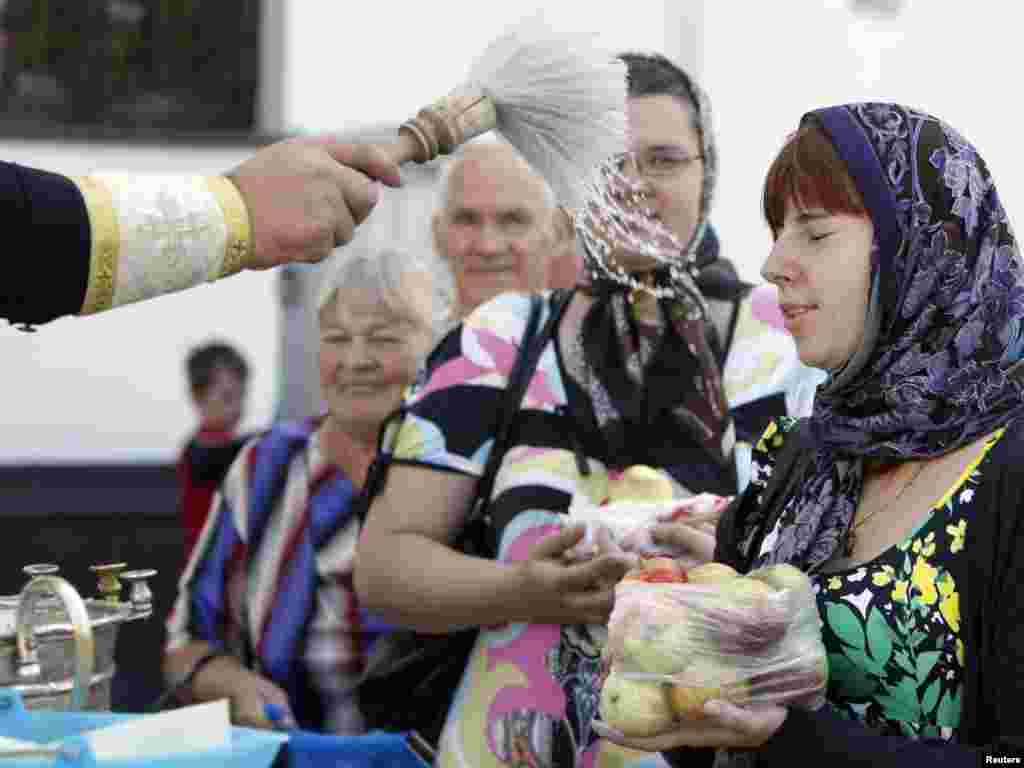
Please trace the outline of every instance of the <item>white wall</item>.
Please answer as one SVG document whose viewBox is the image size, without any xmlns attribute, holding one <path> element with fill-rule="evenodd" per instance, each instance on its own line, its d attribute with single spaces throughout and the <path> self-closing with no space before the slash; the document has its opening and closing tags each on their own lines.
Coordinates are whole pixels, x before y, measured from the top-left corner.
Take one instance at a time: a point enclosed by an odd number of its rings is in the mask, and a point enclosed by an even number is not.
<svg viewBox="0 0 1024 768">
<path fill-rule="evenodd" d="M 722 153 L 722 173 L 715 217 L 727 253 L 747 277 L 755 277 L 770 244 L 759 210 L 761 180 L 772 157 L 803 111 L 820 105 L 870 97 L 898 99 L 936 112 L 974 141 L 992 165 L 1010 216 L 1019 219 L 1024 193 L 1013 115 L 1015 77 L 1024 69 L 1013 3 L 974 0 L 967 9 L 955 0 L 908 0 L 900 21 L 874 26 L 883 48 L 874 56 L 863 53 L 865 29 L 858 43 L 846 0 L 785 0 L 768 4 L 741 0 L 632 0 L 628 4 L 562 0 L 548 9 L 557 22 L 584 21 L 601 31 L 600 41 L 616 47 L 665 49 L 698 71 L 711 95 Z M 62 320 L 30 337 L 0 327 L 2 390 L 0 400 L 0 462 L 39 460 L 168 459 L 192 424 L 180 369 L 188 346 L 214 333 L 239 343 L 255 366 L 250 408 L 251 424 L 263 423 L 272 414 L 277 366 L 278 310 L 273 276 L 254 274 L 95 318 Z M 347 132 L 385 120 L 399 122 L 458 83 L 479 51 L 510 22 L 542 4 L 450 0 L 440 20 L 436 5 L 409 2 L 330 3 L 294 0 L 283 6 L 283 100 L 265 107 L 287 128 Z M 221 171 L 244 157 L 246 151 L 183 149 L 140 151 L 117 147 L 0 142 L 0 157 L 72 174 L 94 170 L 179 170 L 201 173 Z M 40 257 L 28 248 L 16 257 Z"/>
<path fill-rule="evenodd" d="M 907 0 L 902 15 L 894 22 L 858 23 L 844 0 L 790 0 L 768 3 L 715 0 L 704 4 L 703 80 L 710 93 L 718 128 L 722 168 L 715 216 L 725 251 L 747 277 L 755 278 L 770 246 L 770 235 L 760 215 L 761 184 L 770 162 L 803 113 L 819 106 L 868 99 L 892 100 L 925 109 L 952 124 L 979 148 L 991 167 L 1012 221 L 1020 223 L 1024 204 L 1024 180 L 1018 146 L 1020 129 L 1014 120 L 1015 84 L 1024 68 L 1024 54 L 1017 38 L 1017 5 L 993 0 L 974 0 L 967 6 L 955 0 Z"/>
<path fill-rule="evenodd" d="M 271 274 L 244 274 L 215 285 L 91 318 L 62 319 L 29 336 L 0 326 L 0 462 L 171 460 L 193 423 L 183 380 L 182 361 L 188 347 L 215 334 L 240 345 L 254 369 L 248 425 L 265 424 L 274 411 L 278 368 L 279 313 L 276 283 Z M 283 99 L 261 99 L 262 112 L 289 130 L 320 130 L 345 133 L 387 120 L 396 124 L 461 81 L 474 57 L 510 22 L 542 5 L 500 0 L 445 2 L 446 21 L 439 21 L 435 6 L 411 2 L 339 3 L 286 0 L 273 22 L 282 26 Z M 0 158 L 70 174 L 104 170 L 218 173 L 247 156 L 248 150 L 158 149 L 0 141 Z M 586 21 L 601 32 L 600 41 L 615 46 L 664 47 L 663 0 L 634 0 L 626 6 L 566 0 L 548 10 L 555 22 Z M 18 257 L 45 258 L 27 248 Z"/>
<path fill-rule="evenodd" d="M 461 82 L 478 54 L 511 23 L 543 7 L 552 24 L 570 28 L 583 24 L 597 32 L 597 41 L 611 47 L 639 47 L 661 49 L 665 46 L 664 4 L 681 0 L 631 0 L 627 3 L 595 2 L 591 0 L 558 0 L 552 2 L 493 0 L 448 0 L 440 5 L 416 2 L 366 2 L 335 4 L 295 0 L 287 5 L 285 114 L 289 125 L 346 131 L 377 120 L 402 121 Z"/>
<path fill-rule="evenodd" d="M 250 404 L 251 423 L 265 422 L 273 406 L 277 349 L 277 304 L 272 273 L 244 273 L 215 284 L 88 318 L 62 318 L 29 335 L 0 323 L 0 426 L 0 462 L 159 460 L 172 456 L 193 420 L 184 381 L 183 360 L 188 348 L 215 334 L 238 345 L 254 366 Z M 82 174 L 99 169 L 130 172 L 177 171 L 204 174 L 219 173 L 243 160 L 251 150 L 163 148 L 159 152 L 115 146 L 59 145 L 8 141 L 0 143 L 0 157 L 69 174 Z M 53 259 L 56 270 L 60 255 L 36 252 L 28 242 L 5 258 Z"/>
</svg>

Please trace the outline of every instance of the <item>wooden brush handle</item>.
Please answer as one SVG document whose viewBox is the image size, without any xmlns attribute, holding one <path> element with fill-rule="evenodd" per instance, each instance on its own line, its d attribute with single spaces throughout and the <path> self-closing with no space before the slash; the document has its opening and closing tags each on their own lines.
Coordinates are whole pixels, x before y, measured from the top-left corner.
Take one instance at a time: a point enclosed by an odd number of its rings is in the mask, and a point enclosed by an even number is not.
<svg viewBox="0 0 1024 768">
<path fill-rule="evenodd" d="M 398 166 L 409 162 L 424 163 L 434 158 L 429 154 L 429 147 L 424 145 L 417 137 L 403 126 L 399 131 L 399 138 L 393 143 L 381 146 Z"/>
<path fill-rule="evenodd" d="M 404 123 L 399 130 L 399 138 L 393 143 L 383 147 L 397 164 L 412 161 L 423 164 L 441 155 L 447 155 L 467 141 L 497 127 L 497 111 L 494 102 L 486 96 L 480 87 L 472 84 L 464 84 L 436 102 L 420 110 L 417 116 Z"/>
</svg>

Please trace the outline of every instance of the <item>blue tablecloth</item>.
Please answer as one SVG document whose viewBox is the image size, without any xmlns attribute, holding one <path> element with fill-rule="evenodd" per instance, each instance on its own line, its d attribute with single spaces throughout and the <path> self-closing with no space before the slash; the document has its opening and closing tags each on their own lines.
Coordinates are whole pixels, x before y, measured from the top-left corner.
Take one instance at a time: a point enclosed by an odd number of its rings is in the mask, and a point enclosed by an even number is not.
<svg viewBox="0 0 1024 768">
<path fill-rule="evenodd" d="M 285 763 L 288 768 L 423 768 L 428 765 L 413 753 L 402 734 L 375 732 L 358 736 L 343 736 L 327 735 L 301 731 L 292 731 L 285 749 L 287 757 Z"/>
<path fill-rule="evenodd" d="M 230 745 L 201 751 L 156 757 L 97 761 L 82 734 L 140 716 L 93 712 L 63 712 L 26 709 L 18 692 L 8 688 L 0 688 L 0 736 L 42 744 L 59 741 L 64 748 L 56 757 L 25 758 L 0 762 L 21 768 L 120 768 L 264 768 L 270 766 L 286 741 L 285 733 L 232 727 Z"/>
</svg>

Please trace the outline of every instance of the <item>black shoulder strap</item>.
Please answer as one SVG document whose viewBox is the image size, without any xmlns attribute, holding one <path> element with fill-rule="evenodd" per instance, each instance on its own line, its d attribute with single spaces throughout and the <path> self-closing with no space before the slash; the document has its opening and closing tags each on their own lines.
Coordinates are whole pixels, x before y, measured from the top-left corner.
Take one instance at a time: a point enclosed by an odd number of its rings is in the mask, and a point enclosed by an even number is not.
<svg viewBox="0 0 1024 768">
<path fill-rule="evenodd" d="M 492 492 L 495 479 L 514 427 L 518 410 L 543 350 L 558 324 L 573 295 L 574 290 L 556 290 L 552 295 L 550 316 L 539 334 L 537 330 L 542 316 L 545 302 L 540 295 L 531 295 L 531 310 L 516 362 L 512 370 L 495 423 L 495 439 L 483 473 L 477 482 L 476 490 L 464 523 L 464 534 L 460 537 L 463 547 L 480 547 L 478 536 L 473 536 L 469 529 L 481 521 L 483 511 Z M 404 408 L 400 406 L 386 418 L 378 433 L 377 452 L 369 470 L 364 490 L 365 504 L 361 505 L 359 517 L 363 523 L 372 500 L 384 487 L 391 458 L 386 450 L 385 439 L 389 426 L 400 422 L 406 415 Z"/>
<path fill-rule="evenodd" d="M 374 499 L 382 491 L 386 481 L 391 462 L 391 456 L 385 443 L 391 427 L 400 424 L 407 412 L 403 403 L 388 415 L 381 424 L 378 431 L 376 451 L 367 472 L 363 489 L 355 508 L 357 517 L 361 525 L 365 524 L 367 515 Z"/>
<path fill-rule="evenodd" d="M 737 497 L 723 513 L 717 526 L 715 560 L 732 566 L 741 572 L 746 572 L 760 548 L 764 538 L 773 527 L 813 455 L 808 429 L 808 421 L 805 417 L 794 430 L 788 433 L 764 490 L 760 492 L 749 484 L 744 493 Z M 759 495 L 763 511 L 758 513 L 763 521 L 747 555 L 740 552 L 738 537 L 748 514 L 756 503 Z"/>
<path fill-rule="evenodd" d="M 735 337 L 736 327 L 737 329 L 742 304 L 753 291 L 753 286 L 749 284 L 744 284 L 744 286 L 732 303 L 732 310 L 728 326 L 727 332 L 722 338 L 722 356 L 720 365 L 724 368 L 727 359 Z"/>
<path fill-rule="evenodd" d="M 531 297 L 531 314 L 520 346 L 519 353 L 504 395 L 495 433 L 495 437 L 484 472 L 478 482 L 476 494 L 466 518 L 467 527 L 479 520 L 490 522 L 484 512 L 490 499 L 497 473 L 509 445 L 520 407 L 540 357 L 545 347 L 557 328 L 561 318 L 573 295 L 572 290 L 558 290 L 553 293 L 550 304 L 551 310 L 547 321 L 538 335 L 537 329 L 544 306 L 544 300 L 536 294 Z"/>
</svg>

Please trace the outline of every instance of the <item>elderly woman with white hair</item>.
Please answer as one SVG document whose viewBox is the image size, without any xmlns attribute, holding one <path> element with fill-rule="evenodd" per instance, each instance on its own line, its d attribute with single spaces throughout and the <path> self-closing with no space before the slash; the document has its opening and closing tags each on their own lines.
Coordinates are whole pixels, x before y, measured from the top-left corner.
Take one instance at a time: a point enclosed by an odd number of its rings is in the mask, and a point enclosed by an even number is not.
<svg viewBox="0 0 1024 768">
<path fill-rule="evenodd" d="M 234 723 L 260 727 L 293 727 L 338 734 L 357 734 L 365 731 L 355 691 L 381 626 L 360 608 L 351 583 L 363 485 L 376 448 L 379 426 L 401 401 L 445 325 L 448 303 L 442 266 L 432 256 L 411 250 L 339 250 L 325 281 L 319 308 L 320 381 L 327 406 L 326 414 L 305 424 L 283 423 L 252 439 L 241 451 L 214 500 L 211 513 L 180 581 L 178 597 L 168 623 L 164 674 L 181 701 L 190 702 L 229 698 Z"/>
</svg>

